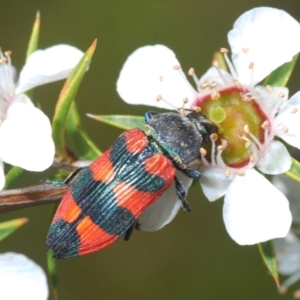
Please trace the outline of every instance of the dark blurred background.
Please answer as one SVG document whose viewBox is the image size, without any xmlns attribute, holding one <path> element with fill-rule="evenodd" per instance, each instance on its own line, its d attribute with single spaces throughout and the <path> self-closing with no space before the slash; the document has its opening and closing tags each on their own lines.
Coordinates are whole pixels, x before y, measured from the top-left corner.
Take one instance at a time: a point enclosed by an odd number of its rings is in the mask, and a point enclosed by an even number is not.
<svg viewBox="0 0 300 300">
<path fill-rule="evenodd" d="M 78 93 L 77 100 L 84 126 L 95 142 L 103 150 L 108 148 L 121 131 L 84 117 L 85 113 L 102 114 L 130 114 L 143 115 L 147 107 L 126 105 L 119 97 L 115 88 L 118 75 L 127 56 L 140 46 L 161 43 L 173 49 L 185 72 L 193 65 L 199 77 L 210 65 L 213 52 L 221 47 L 228 47 L 227 34 L 237 17 L 247 10 L 259 6 L 270 6 L 284 9 L 300 21 L 300 2 L 296 0 L 244 1 L 233 0 L 221 1 L 182 0 L 122 1 L 110 0 L 36 1 L 22 1 L 2 0 L 0 12 L 0 45 L 3 50 L 11 50 L 13 63 L 19 71 L 24 63 L 27 45 L 36 12 L 41 12 L 41 27 L 39 49 L 62 43 L 71 44 L 85 51 L 96 37 L 99 41 L 91 65 Z M 192 207 L 192 212 L 188 214 L 182 211 L 170 225 L 155 233 L 135 232 L 129 242 L 121 240 L 102 251 L 83 257 L 59 261 L 59 298 L 65 300 L 88 299 L 221 299 L 291 299 L 291 292 L 284 296 L 278 294 L 274 283 L 263 264 L 256 246 L 239 246 L 227 235 L 222 218 L 222 199 L 210 204 L 202 195 L 197 183 L 189 192 L 188 199 Z M 24 253 L 46 269 L 45 239 L 50 220 L 51 204 L 1 215 L 1 221 L 24 216 L 30 218 L 30 222 L 0 244 L 0 252 L 12 251 Z M 34 96 L 51 119 L 63 81 L 36 88 Z M 42 174 L 30 174 L 17 182 L 15 187 L 37 183 L 42 178 L 49 176 L 49 171 Z M 299 90 L 300 63 L 298 63 L 289 85 L 291 95 Z"/>
</svg>

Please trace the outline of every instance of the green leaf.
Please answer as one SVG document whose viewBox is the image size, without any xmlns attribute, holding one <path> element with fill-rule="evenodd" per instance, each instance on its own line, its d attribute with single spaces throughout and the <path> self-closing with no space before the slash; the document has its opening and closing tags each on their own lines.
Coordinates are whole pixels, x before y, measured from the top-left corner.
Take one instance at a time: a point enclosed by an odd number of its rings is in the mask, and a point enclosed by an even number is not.
<svg viewBox="0 0 300 300">
<path fill-rule="evenodd" d="M 52 288 L 54 299 L 58 299 L 58 289 L 57 270 L 57 261 L 53 256 L 53 254 L 51 250 L 47 251 L 47 259 L 48 271 Z"/>
<path fill-rule="evenodd" d="M 6 180 L 5 184 L 4 189 L 7 189 L 11 187 L 13 183 L 23 175 L 23 174 L 27 171 L 19 167 L 14 166 L 7 172 L 6 176 Z"/>
<path fill-rule="evenodd" d="M 287 176 L 296 181 L 300 182 L 300 161 L 299 163 L 296 159 L 292 158 L 292 164 L 290 170 L 284 173 L 287 175 Z"/>
<path fill-rule="evenodd" d="M 273 278 L 274 279 L 277 286 L 279 289 L 280 285 L 279 278 L 277 268 L 277 263 L 275 255 L 273 241 L 269 241 L 262 243 L 258 244 L 259 250 L 264 262 L 265 263 Z"/>
<path fill-rule="evenodd" d="M 299 54 L 298 54 L 293 57 L 292 62 L 288 62 L 279 67 L 275 70 L 267 77 L 263 83 L 264 86 L 269 85 L 279 87 L 285 87 L 291 75 L 296 63 Z"/>
<path fill-rule="evenodd" d="M 96 120 L 124 130 L 128 130 L 137 127 L 145 131 L 147 129 L 145 125 L 145 121 L 144 117 L 137 116 L 119 115 L 97 115 L 87 114 L 87 116 L 92 118 Z"/>
<path fill-rule="evenodd" d="M 33 26 L 30 38 L 27 49 L 26 56 L 26 60 L 38 47 L 39 34 L 40 28 L 40 14 L 41 13 L 37 12 L 35 20 Z M 31 100 L 33 97 L 33 90 L 31 89 L 26 92 L 26 94 Z"/>
<path fill-rule="evenodd" d="M 5 238 L 11 234 L 17 229 L 28 222 L 28 219 L 26 218 L 18 218 L 20 219 L 16 219 L 0 223 L 0 241 L 1 241 Z"/>
<path fill-rule="evenodd" d="M 76 95 L 87 68 L 89 65 L 95 49 L 97 41 L 95 40 L 72 71 L 66 81 L 60 95 L 56 106 L 52 124 L 52 133 L 53 139 L 55 143 L 56 149 L 56 154 L 57 154 L 64 158 L 68 158 L 68 153 L 65 140 L 65 128 L 67 116 L 72 102 Z"/>
<path fill-rule="evenodd" d="M 66 136 L 68 140 L 68 144 L 73 153 L 79 158 L 83 158 L 89 160 L 94 160 L 101 155 L 101 152 L 89 137 L 87 133 L 82 129 L 81 121 L 75 102 L 73 101 L 70 108 L 67 118 L 66 129 Z"/>
</svg>

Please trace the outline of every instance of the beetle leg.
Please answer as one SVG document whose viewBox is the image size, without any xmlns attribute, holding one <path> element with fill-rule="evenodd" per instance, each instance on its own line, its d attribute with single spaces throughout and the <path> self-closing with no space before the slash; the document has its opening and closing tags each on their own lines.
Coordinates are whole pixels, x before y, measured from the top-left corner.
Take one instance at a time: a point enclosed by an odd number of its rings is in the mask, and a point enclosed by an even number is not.
<svg viewBox="0 0 300 300">
<path fill-rule="evenodd" d="M 147 111 L 149 112 L 146 112 L 144 116 L 145 118 L 145 123 L 146 123 L 155 115 L 160 114 L 157 112 L 151 111 Z"/>
<path fill-rule="evenodd" d="M 137 228 L 137 221 L 135 221 L 127 230 L 124 235 L 124 239 L 125 241 L 129 241 L 130 238 L 132 234 L 134 229 Z"/>
<path fill-rule="evenodd" d="M 176 189 L 176 192 L 179 198 L 182 203 L 182 207 L 186 212 L 190 212 L 191 210 L 190 206 L 186 199 L 185 200 L 186 193 L 185 189 L 181 182 L 175 176 L 174 180 Z"/>
<path fill-rule="evenodd" d="M 194 179 L 200 179 L 201 177 L 201 173 L 193 169 L 187 168 L 183 169 L 178 169 L 188 177 Z"/>
</svg>

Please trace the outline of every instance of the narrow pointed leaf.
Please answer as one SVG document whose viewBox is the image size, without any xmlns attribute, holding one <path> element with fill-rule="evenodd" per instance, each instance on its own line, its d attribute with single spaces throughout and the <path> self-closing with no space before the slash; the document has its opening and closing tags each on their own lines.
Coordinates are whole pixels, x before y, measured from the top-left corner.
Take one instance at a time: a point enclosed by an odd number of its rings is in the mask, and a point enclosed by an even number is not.
<svg viewBox="0 0 300 300">
<path fill-rule="evenodd" d="M 23 175 L 26 171 L 20 167 L 14 166 L 7 172 L 6 176 L 6 180 L 5 184 L 4 189 L 7 189 L 11 187 L 13 183 Z"/>
<path fill-rule="evenodd" d="M 299 163 L 296 159 L 292 158 L 292 164 L 290 170 L 284 173 L 287 175 L 287 176 L 296 181 L 300 182 L 300 161 Z"/>
<path fill-rule="evenodd" d="M 53 255 L 52 251 L 47 251 L 47 261 L 49 277 L 50 277 L 50 281 L 54 297 L 55 300 L 58 299 L 58 288 L 57 269 L 57 262 Z"/>
<path fill-rule="evenodd" d="M 269 241 L 262 243 L 258 244 L 259 250 L 264 262 L 265 263 L 275 282 L 278 288 L 279 287 L 280 287 L 279 277 L 277 267 L 277 263 L 275 255 L 273 241 Z"/>
<path fill-rule="evenodd" d="M 35 20 L 33 26 L 30 38 L 27 49 L 26 56 L 26 60 L 38 47 L 39 34 L 40 28 L 40 14 L 41 13 L 37 12 Z M 31 100 L 33 97 L 33 90 L 31 89 L 26 92 L 26 94 Z"/>
<path fill-rule="evenodd" d="M 53 132 L 52 134 L 56 147 L 56 153 L 62 157 L 67 158 L 68 156 L 65 139 L 65 128 L 67 116 L 72 102 L 76 95 L 82 80 L 87 69 L 89 65 L 95 49 L 97 41 L 95 40 L 87 51 L 83 56 L 79 62 L 72 71 L 66 81 L 60 95 L 56 106 L 52 124 L 52 128 Z"/>
<path fill-rule="evenodd" d="M 17 229 L 28 222 L 28 219 L 26 218 L 18 218 L 20 219 L 16 219 L 0 223 L 0 241 L 1 241 L 5 238 L 11 234 Z"/>
<path fill-rule="evenodd" d="M 293 57 L 292 62 L 288 62 L 279 67 L 275 70 L 267 77 L 263 83 L 264 86 L 269 85 L 279 87 L 285 87 L 290 77 L 295 66 L 296 62 L 298 58 L 298 54 Z"/>
<path fill-rule="evenodd" d="M 80 117 L 77 108 L 76 104 L 73 100 L 67 117 L 66 130 L 66 134 L 71 151 L 79 158 L 83 158 L 89 160 L 95 160 L 101 153 L 101 152 L 89 137 L 88 135 L 82 128 Z"/>
<path fill-rule="evenodd" d="M 97 115 L 87 114 L 87 116 L 92 118 L 96 120 L 124 130 L 128 130 L 137 127 L 145 131 L 146 130 L 145 121 L 144 117 L 137 116 L 119 115 Z"/>
</svg>

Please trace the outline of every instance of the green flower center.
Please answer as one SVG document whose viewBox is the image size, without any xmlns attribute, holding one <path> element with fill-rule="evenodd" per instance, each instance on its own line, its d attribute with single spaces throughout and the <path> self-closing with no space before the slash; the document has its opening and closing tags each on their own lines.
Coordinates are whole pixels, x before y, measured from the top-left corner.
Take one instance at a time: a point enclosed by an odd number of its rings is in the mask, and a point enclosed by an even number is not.
<svg viewBox="0 0 300 300">
<path fill-rule="evenodd" d="M 202 112 L 213 122 L 219 127 L 219 143 L 221 143 L 221 139 L 227 140 L 227 146 L 222 153 L 222 158 L 226 165 L 236 168 L 240 168 L 248 164 L 252 154 L 253 154 L 251 148 L 247 143 L 246 138 L 249 137 L 245 132 L 245 126 L 248 126 L 250 132 L 256 137 L 259 142 L 263 144 L 264 140 L 264 130 L 261 125 L 268 119 L 264 112 L 260 108 L 258 104 L 249 97 L 249 91 L 244 88 L 240 88 L 233 86 L 217 92 L 217 98 L 215 92 L 206 96 L 197 98 L 194 103 L 194 106 L 200 107 Z"/>
</svg>

